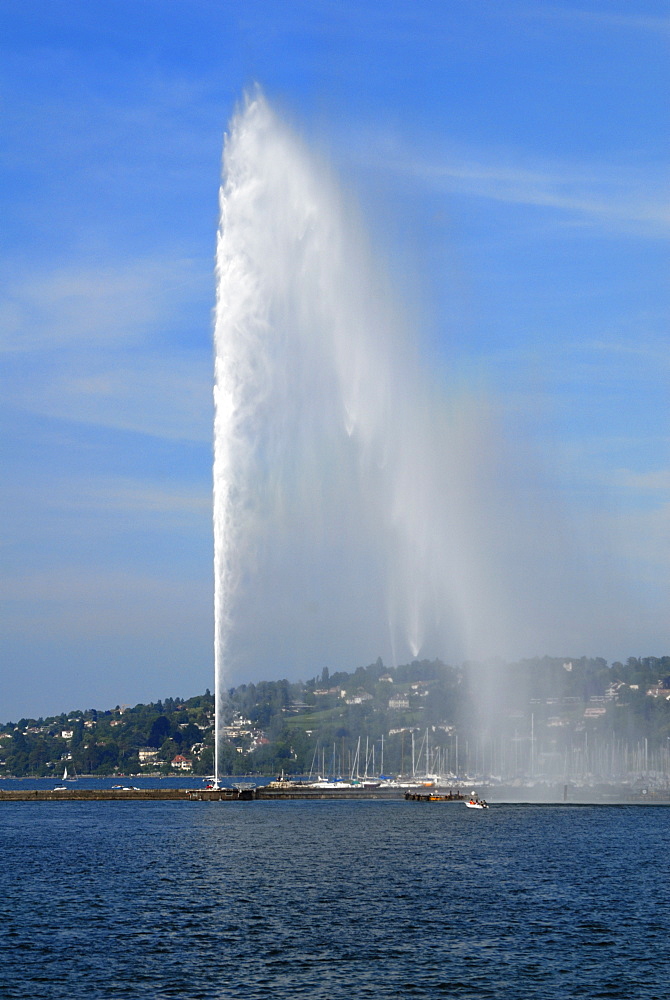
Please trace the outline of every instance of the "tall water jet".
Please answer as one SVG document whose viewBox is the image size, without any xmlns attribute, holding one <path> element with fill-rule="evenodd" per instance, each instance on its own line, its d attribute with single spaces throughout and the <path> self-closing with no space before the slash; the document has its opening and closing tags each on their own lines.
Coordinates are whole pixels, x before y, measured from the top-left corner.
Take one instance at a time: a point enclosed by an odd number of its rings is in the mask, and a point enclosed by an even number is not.
<svg viewBox="0 0 670 1000">
<path fill-rule="evenodd" d="M 356 212 L 323 165 L 274 114 L 259 92 L 249 97 L 234 118 L 225 145 L 216 269 L 214 466 L 216 778 L 218 784 L 224 676 L 293 673 L 384 658 L 396 662 L 422 653 L 452 658 L 535 652 L 533 642 L 562 645 L 565 623 L 557 620 L 551 597 L 559 588 L 580 602 L 579 585 L 564 586 L 571 570 L 566 541 L 557 522 L 547 531 L 549 506 L 540 500 L 540 479 L 530 480 L 528 462 L 510 454 L 492 405 L 481 392 L 447 390 L 417 364 L 418 333 L 404 322 L 392 288 L 369 247 Z"/>
</svg>

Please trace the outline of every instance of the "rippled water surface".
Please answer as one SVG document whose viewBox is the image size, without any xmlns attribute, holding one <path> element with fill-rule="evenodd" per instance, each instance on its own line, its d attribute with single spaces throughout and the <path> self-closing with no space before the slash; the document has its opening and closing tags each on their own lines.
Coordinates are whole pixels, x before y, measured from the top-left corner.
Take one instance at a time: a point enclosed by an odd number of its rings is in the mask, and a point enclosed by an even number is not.
<svg viewBox="0 0 670 1000">
<path fill-rule="evenodd" d="M 269 803 L 110 802 L 0 803 L 2 850 L 0 996 L 8 998 L 106 998 L 181 998 L 185 1000 L 283 998 L 498 997 L 523 998 L 664 998 L 670 993 L 670 970 L 665 955 L 670 928 L 669 837 L 670 810 L 664 807 L 493 806 L 486 814 L 443 803 L 298 801 Z"/>
</svg>

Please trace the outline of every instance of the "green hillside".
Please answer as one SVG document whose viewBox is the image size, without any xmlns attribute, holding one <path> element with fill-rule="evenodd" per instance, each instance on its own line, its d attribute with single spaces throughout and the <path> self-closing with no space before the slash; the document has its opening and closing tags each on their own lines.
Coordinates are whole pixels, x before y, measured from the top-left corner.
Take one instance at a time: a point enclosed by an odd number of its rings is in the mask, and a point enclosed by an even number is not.
<svg viewBox="0 0 670 1000">
<path fill-rule="evenodd" d="M 670 770 L 670 656 L 609 663 L 600 658 L 534 658 L 510 664 L 465 664 L 456 668 L 437 660 L 422 660 L 389 669 L 380 661 L 352 672 L 323 673 L 306 682 L 272 681 L 237 686 L 228 692 L 222 735 L 221 771 L 227 775 L 319 772 L 345 774 L 407 773 L 410 769 L 448 773 L 496 773 L 536 775 L 568 769 Z M 185 700 L 178 698 L 106 710 L 76 710 L 50 718 L 25 719 L 0 725 L 0 776 L 60 776 L 66 765 L 71 773 L 101 775 L 154 773 L 208 775 L 213 771 L 214 701 L 210 692 Z"/>
</svg>

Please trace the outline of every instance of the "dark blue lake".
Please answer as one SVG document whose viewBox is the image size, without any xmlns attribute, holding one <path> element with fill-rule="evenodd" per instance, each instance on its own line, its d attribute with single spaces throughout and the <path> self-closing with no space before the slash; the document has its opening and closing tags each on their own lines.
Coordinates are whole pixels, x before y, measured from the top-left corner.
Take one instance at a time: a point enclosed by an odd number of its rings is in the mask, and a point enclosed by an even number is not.
<svg viewBox="0 0 670 1000">
<path fill-rule="evenodd" d="M 2 850 L 0 996 L 22 1000 L 154 998 L 264 1000 L 416 997 L 495 998 L 663 998 L 670 992 L 670 968 L 665 957 L 670 929 L 669 808 L 660 806 L 493 806 L 487 813 L 468 810 L 461 804 L 386 802 L 291 801 L 242 803 L 132 802 L 0 803 Z"/>
</svg>

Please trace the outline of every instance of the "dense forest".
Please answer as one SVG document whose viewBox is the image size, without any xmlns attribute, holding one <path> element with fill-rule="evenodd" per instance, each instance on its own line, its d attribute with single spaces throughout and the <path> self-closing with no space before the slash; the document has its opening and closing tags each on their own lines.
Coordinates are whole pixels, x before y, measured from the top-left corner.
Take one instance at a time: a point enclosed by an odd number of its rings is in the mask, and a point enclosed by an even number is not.
<svg viewBox="0 0 670 1000">
<path fill-rule="evenodd" d="M 419 660 L 390 669 L 380 661 L 352 672 L 322 673 L 306 682 L 272 681 L 241 685 L 227 692 L 220 767 L 227 775 L 288 773 L 369 774 L 428 771 L 536 776 L 581 768 L 581 772 L 670 770 L 670 656 L 607 663 L 603 658 L 532 658 L 513 663 L 466 663 L 456 668 L 437 660 Z M 179 774 L 208 775 L 213 771 L 214 699 L 208 691 L 187 700 L 179 698 L 105 710 L 76 710 L 50 718 L 26 719 L 0 725 L 0 776 L 60 776 L 64 770 L 81 775 Z"/>
</svg>

